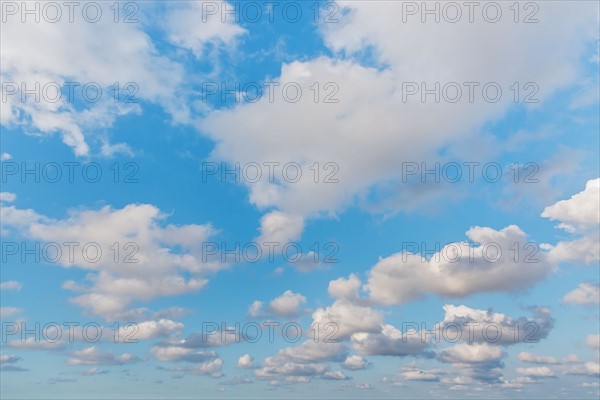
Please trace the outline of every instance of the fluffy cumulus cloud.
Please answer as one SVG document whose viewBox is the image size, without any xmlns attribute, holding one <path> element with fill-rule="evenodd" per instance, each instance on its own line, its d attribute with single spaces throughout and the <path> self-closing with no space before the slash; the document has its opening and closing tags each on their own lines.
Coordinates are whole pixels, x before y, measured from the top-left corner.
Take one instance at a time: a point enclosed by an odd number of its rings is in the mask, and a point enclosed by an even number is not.
<svg viewBox="0 0 600 400">
<path fill-rule="evenodd" d="M 303 172 L 299 179 L 278 173 L 272 183 L 266 176 L 257 183 L 249 184 L 250 202 L 262 208 L 274 207 L 289 214 L 306 216 L 322 213 L 333 213 L 365 197 L 372 189 L 401 182 L 402 162 L 409 160 L 431 160 L 441 146 L 469 137 L 487 122 L 502 117 L 512 104 L 509 86 L 516 82 L 536 82 L 539 87 L 538 98 L 542 101 L 558 91 L 575 83 L 581 57 L 589 44 L 596 38 L 595 6 L 575 8 L 563 3 L 547 4 L 538 24 L 514 24 L 509 17 L 494 25 L 481 19 L 475 23 L 448 24 L 424 23 L 416 20 L 398 24 L 403 2 L 339 2 L 344 15 L 338 24 L 325 24 L 321 31 L 325 42 L 335 56 L 284 64 L 276 80 L 280 85 L 274 89 L 274 102 L 265 95 L 258 101 L 215 113 L 198 122 L 198 130 L 217 143 L 212 156 L 230 163 L 264 162 L 299 163 Z M 468 88 L 462 87 L 462 99 L 456 103 L 421 101 L 420 93 L 406 98 L 406 82 L 427 82 L 429 89 L 436 84 L 478 82 L 476 101 L 468 102 Z M 393 205 L 395 209 L 415 208 L 425 194 L 417 187 Z M 489 82 L 496 82 L 503 90 L 503 96 L 495 103 L 482 100 L 482 87 Z M 294 104 L 283 98 L 282 87 L 290 82 L 297 83 L 303 94 Z M 319 101 L 314 101 L 314 82 L 322 84 Z M 539 71 L 539 63 L 556 66 L 550 70 Z M 319 161 L 320 176 L 316 180 L 313 165 Z M 397 39 L 419 37 L 419 41 Z M 478 54 L 474 63 L 472 54 Z"/>
<path fill-rule="evenodd" d="M 416 335 L 411 332 L 403 333 L 395 327 L 388 324 L 381 325 L 380 331 L 376 333 L 361 332 L 355 333 L 351 336 L 351 342 L 352 348 L 360 354 L 367 355 L 401 356 L 416 355 L 422 354 L 423 350 L 429 346 L 428 341 Z"/>
<path fill-rule="evenodd" d="M 347 357 L 341 365 L 344 368 L 350 370 L 357 370 L 364 369 L 368 366 L 368 362 L 362 356 L 358 355 L 352 355 Z"/>
<path fill-rule="evenodd" d="M 571 240 L 561 241 L 553 246 L 548 246 L 551 259 L 557 262 L 583 263 L 593 265 L 600 260 L 600 210 L 598 206 L 600 202 L 600 178 L 588 181 L 583 191 L 574 195 L 569 199 L 560 201 L 544 209 L 542 216 L 559 222 L 558 227 L 569 232 L 574 236 Z"/>
<path fill-rule="evenodd" d="M 59 133 L 64 143 L 72 148 L 77 156 L 89 155 L 91 134 L 111 125 L 119 116 L 141 112 L 142 102 L 151 102 L 164 108 L 176 122 L 187 122 L 190 118 L 189 108 L 181 100 L 185 95 L 186 70 L 182 65 L 160 54 L 151 38 L 143 29 L 147 23 L 163 15 L 162 33 L 173 46 L 189 49 L 200 58 L 206 45 L 228 46 L 244 31 L 231 22 L 221 23 L 219 16 L 212 16 L 203 24 L 197 24 L 201 2 L 183 2 L 160 5 L 145 3 L 136 6 L 136 11 L 131 16 L 131 8 L 121 12 L 121 19 L 128 15 L 137 23 L 114 22 L 114 14 L 108 3 L 98 5 L 101 18 L 95 23 L 84 21 L 80 5 L 74 12 L 74 20 L 70 23 L 66 8 L 58 22 L 50 22 L 43 18 L 37 23 L 21 23 L 20 13 L 6 18 L 0 43 L 3 49 L 2 90 L 7 99 L 0 104 L 3 126 L 21 125 L 28 131 L 45 134 Z M 112 145 L 103 138 L 101 152 L 106 155 L 119 151 L 129 151 L 125 144 Z M 33 90 L 36 86 L 40 97 L 37 101 L 29 94 L 24 102 L 22 89 Z M 116 100 L 115 81 L 119 84 L 119 96 Z M 56 91 L 57 87 L 66 89 L 62 96 Z"/>
<path fill-rule="evenodd" d="M 249 308 L 248 316 L 255 318 L 265 317 L 270 315 L 274 315 L 286 318 L 295 318 L 307 312 L 301 308 L 306 302 L 306 297 L 299 293 L 295 293 L 290 290 L 287 290 L 281 295 L 271 301 L 265 309 L 264 303 L 258 300 L 253 302 Z"/>
<path fill-rule="evenodd" d="M 555 377 L 555 375 L 550 368 L 546 367 L 529 367 L 525 368 L 517 368 L 516 371 L 519 374 L 531 378 L 535 379 L 540 378 L 546 378 Z"/>
<path fill-rule="evenodd" d="M 202 262 L 201 245 L 213 232 L 211 225 L 167 225 L 163 222 L 167 217 L 150 204 L 130 204 L 121 209 L 116 209 L 106 206 L 98 210 L 73 210 L 66 219 L 51 219 L 32 210 L 2 205 L 0 211 L 4 228 L 12 230 L 15 234 L 35 242 L 40 247 L 39 258 L 69 268 L 76 267 L 87 271 L 86 282 L 66 281 L 62 287 L 81 293 L 70 301 L 95 314 L 110 318 L 127 316 L 127 307 L 137 301 L 148 301 L 160 296 L 170 296 L 199 290 L 207 283 L 206 276 L 224 267 L 221 263 Z M 70 248 L 64 243 L 77 243 Z"/>
<path fill-rule="evenodd" d="M 441 362 L 452 364 L 455 368 L 459 369 L 463 375 L 478 381 L 493 383 L 502 383 L 502 369 L 505 364 L 501 361 L 505 354 L 500 347 L 485 343 L 473 344 L 462 343 L 440 351 L 437 356 Z"/>
<path fill-rule="evenodd" d="M 400 304 L 417 299 L 431 293 L 444 297 L 462 297 L 481 292 L 513 292 L 522 291 L 549 275 L 554 270 L 545 253 L 538 250 L 537 246 L 528 242 L 525 234 L 518 226 L 511 225 L 499 231 L 485 227 L 475 227 L 466 232 L 469 241 L 447 244 L 427 260 L 420 255 L 407 252 L 398 253 L 380 260 L 370 271 L 366 286 L 370 299 L 381 304 Z"/>
<path fill-rule="evenodd" d="M 359 293 L 362 283 L 358 277 L 354 274 L 352 274 L 347 278 L 339 278 L 335 280 L 330 281 L 328 287 L 328 291 L 331 296 L 335 298 L 342 299 L 346 299 L 353 302 L 359 302 Z"/>
<path fill-rule="evenodd" d="M 292 292 L 291 290 L 288 290 L 280 296 L 271 301 L 269 304 L 268 310 L 272 312 L 277 315 L 285 317 L 292 317 L 300 315 L 303 311 L 301 309 L 302 305 L 306 303 L 306 298 L 301 294 Z"/>
<path fill-rule="evenodd" d="M 567 200 L 562 200 L 544 209 L 542 216 L 554 221 L 559 221 L 559 227 L 568 231 L 573 232 L 596 228 L 600 223 L 600 211 L 598 207 L 600 200 L 600 178 L 588 181 L 584 190 L 572 196 Z"/>
<path fill-rule="evenodd" d="M 584 282 L 576 288 L 569 292 L 562 298 L 565 303 L 576 305 L 584 305 L 591 306 L 600 304 L 600 286 L 597 284 L 586 283 Z"/>
<path fill-rule="evenodd" d="M 249 354 L 245 354 L 239 357 L 237 364 L 237 368 L 244 369 L 249 369 L 254 368 L 253 361 L 254 359 Z"/>
<path fill-rule="evenodd" d="M 302 217 L 277 211 L 273 211 L 261 217 L 260 224 L 260 235 L 257 239 L 257 241 L 260 245 L 270 242 L 277 243 L 281 245 L 295 241 L 299 238 L 304 228 L 304 222 Z"/>
<path fill-rule="evenodd" d="M 313 321 L 319 333 L 319 337 L 325 340 L 341 340 L 346 339 L 356 333 L 380 333 L 384 321 L 384 317 L 383 313 L 372 308 L 353 304 L 346 300 L 342 299 L 336 301 L 330 306 L 318 308 L 312 315 Z"/>
<path fill-rule="evenodd" d="M 281 380 L 291 383 L 299 383 L 308 382 L 314 378 L 318 378 L 330 380 L 344 380 L 348 378 L 340 371 L 332 371 L 326 363 L 328 361 L 343 361 L 346 357 L 346 349 L 341 343 L 333 343 L 317 342 L 310 340 L 297 346 L 285 348 L 281 350 L 275 355 L 264 360 L 262 367 L 255 370 L 255 375 L 258 379 L 265 380 Z"/>
<path fill-rule="evenodd" d="M 445 305 L 443 308 L 445 313 L 444 320 L 440 322 L 441 329 L 454 332 L 449 337 L 455 334 L 460 340 L 472 343 L 494 343 L 500 345 L 507 345 L 519 343 L 536 343 L 540 340 L 546 338 L 554 326 L 554 321 L 548 308 L 533 308 L 533 318 L 525 317 L 514 318 L 501 313 L 494 313 L 490 310 L 482 310 L 474 309 L 464 306 Z"/>
</svg>

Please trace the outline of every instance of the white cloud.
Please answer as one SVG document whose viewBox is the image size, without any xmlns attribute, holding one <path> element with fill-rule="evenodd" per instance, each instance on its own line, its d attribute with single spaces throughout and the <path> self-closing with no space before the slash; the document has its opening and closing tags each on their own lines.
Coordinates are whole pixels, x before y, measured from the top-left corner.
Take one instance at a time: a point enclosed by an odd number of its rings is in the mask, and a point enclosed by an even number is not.
<svg viewBox="0 0 600 400">
<path fill-rule="evenodd" d="M 309 382 L 312 378 L 319 377 L 326 379 L 341 379 L 342 375 L 338 372 L 331 372 L 329 367 L 322 363 L 326 361 L 342 361 L 346 356 L 346 351 L 344 346 L 339 343 L 332 343 L 316 342 L 312 340 L 308 340 L 297 346 L 281 349 L 275 356 L 265 358 L 263 367 L 255 369 L 255 376 L 259 379 L 263 380 L 282 379 L 289 383 L 302 383 Z"/>
<path fill-rule="evenodd" d="M 362 332 L 379 333 L 384 320 L 383 314 L 379 311 L 366 307 L 355 305 L 346 300 L 337 300 L 330 306 L 316 309 L 312 316 L 313 320 L 313 324 L 317 324 L 320 340 L 341 340 L 349 337 L 355 333 Z"/>
<path fill-rule="evenodd" d="M 22 311 L 20 308 L 14 307 L 0 307 L 0 318 L 4 319 L 15 315 L 16 314 L 20 313 Z"/>
<path fill-rule="evenodd" d="M 17 362 L 20 358 L 16 356 L 12 355 L 3 354 L 1 355 L 0 356 L 0 365 Z"/>
<path fill-rule="evenodd" d="M 194 374 L 205 375 L 210 375 L 214 377 L 220 377 L 221 373 L 220 372 L 222 368 L 223 362 L 220 358 L 215 359 L 215 360 L 204 363 L 202 363 L 191 369 L 190 373 Z"/>
<path fill-rule="evenodd" d="M 255 300 L 250 306 L 248 310 L 248 313 L 249 317 L 254 318 L 264 317 L 264 308 L 263 310 L 264 303 L 261 301 Z"/>
<path fill-rule="evenodd" d="M 597 335 L 588 335 L 586 339 L 586 345 L 591 348 L 594 349 L 599 350 L 600 348 L 600 335 L 596 334 Z"/>
<path fill-rule="evenodd" d="M 1 283 L 0 284 L 0 290 L 15 290 L 19 291 L 22 289 L 22 285 L 20 282 L 14 281 L 6 281 Z"/>
<path fill-rule="evenodd" d="M 105 369 L 100 369 L 97 367 L 93 367 L 80 373 L 84 376 L 88 376 L 101 375 L 109 373 L 109 370 Z"/>
<path fill-rule="evenodd" d="M 175 347 L 180 347 L 188 349 L 219 347 L 226 346 L 235 343 L 239 343 L 245 339 L 239 325 L 233 326 L 226 326 L 224 323 L 220 324 L 207 322 L 203 327 L 203 331 L 192 333 L 184 339 L 171 340 L 159 343 L 160 347 L 166 347 L 170 346 Z"/>
<path fill-rule="evenodd" d="M 250 306 L 248 310 L 248 315 L 253 318 L 264 318 L 271 315 L 274 315 L 287 318 L 299 317 L 310 310 L 303 310 L 302 305 L 306 303 L 306 299 L 304 295 L 287 290 L 281 295 L 270 301 L 266 309 L 263 302 L 258 300 L 254 301 Z"/>
<path fill-rule="evenodd" d="M 545 208 L 541 215 L 543 217 L 560 222 L 559 227 L 570 232 L 583 231 L 593 228 L 597 228 L 600 221 L 600 210 L 598 206 L 600 202 L 600 178 L 588 181 L 583 191 L 572 196 L 567 200 L 562 200 L 552 205 Z"/>
<path fill-rule="evenodd" d="M 313 340 L 308 340 L 297 346 L 281 349 L 276 355 L 265 359 L 265 365 L 279 365 L 287 363 L 299 363 L 303 364 L 321 361 L 334 360 L 342 361 L 345 357 L 345 347 L 340 343 L 328 343 L 320 341 L 316 342 Z"/>
<path fill-rule="evenodd" d="M 484 343 L 482 344 L 458 344 L 452 347 L 440 351 L 438 356 L 441 361 L 455 364 L 470 363 L 482 363 L 500 360 L 504 355 L 500 347 Z"/>
<path fill-rule="evenodd" d="M 280 296 L 276 298 L 270 302 L 268 307 L 268 311 L 273 313 L 279 316 L 286 317 L 295 317 L 300 315 L 304 312 L 301 309 L 302 305 L 306 303 L 306 298 L 301 294 L 292 292 L 291 290 L 287 290 Z"/>
<path fill-rule="evenodd" d="M 323 374 L 323 379 L 330 380 L 348 380 L 351 379 L 342 372 L 343 371 L 328 371 Z"/>
<path fill-rule="evenodd" d="M 573 366 L 570 370 L 567 371 L 568 374 L 577 375 L 581 375 L 592 376 L 596 377 L 600 376 L 600 364 L 596 361 L 592 361 Z"/>
<path fill-rule="evenodd" d="M 161 361 L 172 362 L 186 361 L 192 363 L 202 363 L 208 360 L 213 360 L 217 358 L 217 354 L 213 351 L 195 351 L 194 349 L 177 346 L 155 346 L 150 349 L 150 352 L 154 358 Z"/>
<path fill-rule="evenodd" d="M 342 277 L 335 280 L 330 281 L 328 288 L 328 291 L 331 296 L 338 299 L 345 299 L 356 302 L 359 297 L 359 291 L 362 284 L 360 280 L 355 274 L 351 274 L 347 279 Z"/>
<path fill-rule="evenodd" d="M 122 338 L 128 337 L 132 340 L 144 340 L 153 339 L 159 337 L 166 337 L 174 333 L 182 331 L 184 327 L 182 323 L 166 319 L 161 319 L 157 321 L 145 321 L 137 323 L 133 326 L 127 327 L 124 326 L 119 328 L 119 337 Z"/>
<path fill-rule="evenodd" d="M 461 371 L 461 375 L 477 381 L 498 384 L 503 382 L 502 372 L 503 364 L 501 360 L 505 355 L 501 348 L 497 346 L 490 345 L 486 343 L 476 344 L 470 344 L 462 343 L 440 351 L 437 356 L 439 360 L 445 363 L 450 363 L 457 369 Z"/>
<path fill-rule="evenodd" d="M 138 361 L 138 358 L 130 354 L 126 353 L 117 356 L 109 352 L 105 352 L 96 347 L 92 346 L 78 351 L 75 351 L 67 361 L 67 365 L 121 365 L 132 362 Z"/>
<path fill-rule="evenodd" d="M 64 14 L 58 23 L 50 23 L 43 20 L 36 24 L 22 23 L 16 15 L 3 24 L 3 35 L 0 43 L 3 50 L 2 82 L 25 83 L 30 90 L 38 81 L 41 87 L 52 81 L 64 86 L 66 82 L 76 82 L 82 85 L 74 88 L 74 93 L 81 93 L 82 86 L 88 83 L 95 83 L 102 89 L 102 95 L 97 103 L 85 102 L 83 109 L 78 109 L 64 96 L 58 101 L 21 101 L 20 93 L 1 103 L 2 126 L 21 125 L 28 131 L 36 131 L 49 135 L 59 132 L 64 143 L 72 148 L 77 156 L 89 156 L 92 133 L 111 126 L 119 116 L 141 112 L 140 104 L 124 102 L 126 94 L 132 94 L 135 90 L 125 85 L 132 83 L 138 86 L 133 99 L 158 104 L 169 113 L 175 122 L 188 122 L 190 117 L 187 102 L 182 100 L 187 91 L 186 73 L 182 65 L 159 53 L 150 36 L 142 30 L 149 20 L 155 20 L 159 16 L 168 39 L 176 46 L 190 47 L 199 57 L 201 48 L 207 44 L 214 44 L 220 47 L 230 44 L 243 30 L 233 23 L 221 23 L 217 15 L 205 23 L 196 24 L 198 3 L 160 4 L 144 3 L 135 16 L 140 23 L 113 23 L 108 2 L 101 5 L 103 17 L 97 23 L 87 23 L 80 18 L 71 23 Z M 112 86 L 117 81 L 120 86 L 120 99 L 115 103 Z M 106 156 L 108 148 L 104 144 L 101 152 Z"/>
<path fill-rule="evenodd" d="M 513 318 L 503 313 L 494 313 L 490 310 L 473 309 L 463 305 L 457 306 L 446 304 L 443 308 L 445 313 L 444 320 L 439 324 L 442 328 L 447 327 L 454 330 L 456 325 L 460 327 L 460 340 L 472 343 L 494 343 L 500 345 L 509 345 L 523 342 L 529 343 L 546 338 L 554 326 L 554 321 L 548 308 L 537 308 L 533 309 L 534 318 L 525 317 Z"/>
<path fill-rule="evenodd" d="M 21 358 L 14 355 L 2 354 L 0 356 L 0 371 L 5 372 L 23 372 L 28 370 L 26 369 L 15 365 L 13 365 L 21 360 Z"/>
<path fill-rule="evenodd" d="M 249 354 L 245 354 L 239 357 L 237 364 L 237 368 L 244 369 L 249 369 L 254 368 L 253 361 L 254 359 Z"/>
<path fill-rule="evenodd" d="M 307 61 L 284 64 L 278 77 L 272 80 L 282 83 L 276 90 L 276 99 L 271 103 L 266 95 L 259 101 L 214 113 L 198 123 L 199 131 L 215 141 L 214 158 L 230 162 L 299 162 L 306 172 L 298 182 L 287 182 L 281 178 L 272 183 L 265 179 L 248 185 L 251 203 L 265 209 L 272 207 L 290 214 L 306 216 L 335 213 L 364 198 L 369 190 L 385 184 L 400 185 L 401 162 L 432 159 L 440 147 L 461 139 L 467 139 L 489 122 L 502 118 L 512 105 L 509 86 L 516 82 L 536 82 L 540 89 L 537 97 L 542 101 L 559 90 L 577 83 L 580 60 L 596 37 L 595 5 L 577 10 L 563 4 L 554 4 L 544 7 L 544 15 L 539 24 L 515 24 L 507 18 L 498 24 L 480 23 L 448 24 L 397 23 L 403 4 L 395 2 L 340 2 L 340 8 L 349 12 L 339 22 L 321 28 L 325 43 L 335 54 L 333 58 L 321 57 Z M 498 82 L 505 90 L 500 102 L 490 103 L 484 101 L 449 103 L 422 102 L 415 96 L 406 102 L 402 100 L 402 82 L 417 82 Z M 315 162 L 333 162 L 339 169 L 336 175 L 337 183 L 314 182 L 313 175 L 307 168 Z M 315 102 L 310 88 L 315 82 L 336 84 L 340 90 L 334 95 L 338 103 Z M 295 103 L 285 102 L 279 90 L 288 82 L 298 83 L 304 95 Z M 392 205 L 394 209 L 409 209 L 418 205 L 422 188 L 408 191 L 406 198 Z M 380 70 L 358 64 L 366 52 L 371 56 L 370 63 L 383 66 Z M 556 66 L 551 70 L 539 71 L 539 63 Z M 321 90 L 321 96 L 332 91 L 331 87 Z M 397 39 L 419 37 L 419 41 Z M 475 63 L 472 56 L 474 50 L 478 55 Z M 502 36 L 502 43 L 497 43 L 498 34 Z"/>
<path fill-rule="evenodd" d="M 14 193 L 6 192 L 1 192 L 0 195 L 0 201 L 5 202 L 12 202 L 16 199 L 16 195 Z"/>
<path fill-rule="evenodd" d="M 592 265 L 600 259 L 600 241 L 598 232 L 591 231 L 588 235 L 577 239 L 565 241 L 559 241 L 556 245 L 548 247 L 549 251 L 549 259 L 554 263 L 558 262 L 581 263 Z"/>
<path fill-rule="evenodd" d="M 409 332 L 403 334 L 400 330 L 389 324 L 386 324 L 381 326 L 381 331 L 377 333 L 368 333 L 364 332 L 354 333 L 351 337 L 351 342 L 352 348 L 360 354 L 367 355 L 404 356 L 411 355 L 417 355 L 423 352 L 429 345 L 427 341 Z"/>
<path fill-rule="evenodd" d="M 516 368 L 516 372 L 521 375 L 532 378 L 540 378 L 555 377 L 555 374 L 547 367 L 529 367 L 527 368 Z"/>
<path fill-rule="evenodd" d="M 431 371 L 423 370 L 409 366 L 402 368 L 401 375 L 403 379 L 410 381 L 436 382 L 440 380 L 438 375 L 438 371 Z"/>
<path fill-rule="evenodd" d="M 304 228 L 304 219 L 300 216 L 292 215 L 277 211 L 273 211 L 261 217 L 260 224 L 260 235 L 256 241 L 261 245 L 268 242 L 277 243 L 281 245 L 295 241 L 299 238 Z"/>
<path fill-rule="evenodd" d="M 341 365 L 344 368 L 350 370 L 359 370 L 364 369 L 366 368 L 368 364 L 366 360 L 361 356 L 359 355 L 352 355 L 347 357 Z"/>
<path fill-rule="evenodd" d="M 381 304 L 400 304 L 417 299 L 431 293 L 444 297 L 462 297 L 481 292 L 513 292 L 522 291 L 549 275 L 553 270 L 544 252 L 540 251 L 533 245 L 528 243 L 525 233 L 518 226 L 512 225 L 499 231 L 485 227 L 473 227 L 466 234 L 470 242 L 479 243 L 473 246 L 466 242 L 448 244 L 426 261 L 421 255 L 406 252 L 398 253 L 380 260 L 370 271 L 366 286 L 370 299 Z M 521 250 L 518 254 L 512 250 L 518 245 Z"/>
<path fill-rule="evenodd" d="M 213 14 L 206 11 L 207 7 L 214 6 L 221 8 L 230 8 L 234 6 L 225 2 L 218 3 L 207 1 L 196 1 L 192 2 L 178 2 L 167 8 L 166 13 L 161 20 L 170 42 L 175 45 L 190 50 L 198 59 L 205 55 L 207 45 L 224 45 L 233 46 L 237 38 L 247 32 L 229 18 L 222 22 L 220 12 Z"/>
<path fill-rule="evenodd" d="M 52 261 L 67 268 L 76 267 L 89 271 L 86 279 L 91 285 L 85 285 L 71 281 L 65 282 L 63 287 L 82 293 L 70 301 L 93 313 L 112 319 L 127 312 L 125 308 L 135 301 L 148 301 L 156 297 L 169 296 L 200 290 L 207 282 L 206 276 L 227 266 L 221 263 L 203 259 L 200 246 L 214 231 L 210 225 L 187 225 L 179 226 L 162 224 L 167 216 L 150 204 L 130 204 L 121 209 L 116 209 L 106 206 L 98 210 L 72 210 L 68 218 L 60 220 L 48 218 L 31 210 L 24 210 L 11 206 L 2 206 L 0 210 L 4 229 L 10 228 L 27 239 L 41 242 L 40 246 L 50 243 L 58 243 L 62 253 Z M 71 250 L 62 243 L 74 242 L 79 244 Z M 87 253 L 82 250 L 89 244 L 93 249 Z M 120 251 L 117 255 L 114 249 L 114 243 L 118 244 Z"/>
<path fill-rule="evenodd" d="M 549 356 L 543 356 L 534 354 L 527 352 L 521 352 L 518 356 L 519 361 L 537 364 L 558 364 L 559 362 L 555 357 Z"/>
<path fill-rule="evenodd" d="M 600 387 L 600 382 L 585 382 L 581 384 L 581 387 L 590 388 L 595 388 Z"/>
<path fill-rule="evenodd" d="M 559 221 L 559 227 L 577 236 L 571 240 L 561 241 L 553 246 L 548 245 L 550 259 L 554 262 L 564 262 L 592 264 L 600 260 L 600 210 L 597 206 L 600 202 L 600 178 L 587 181 L 585 189 L 581 192 L 574 195 L 569 200 L 563 200 L 545 208 L 541 215 L 552 220 Z"/>
<path fill-rule="evenodd" d="M 584 283 L 582 283 L 575 289 L 566 294 L 563 298 L 563 300 L 565 303 L 577 305 L 600 305 L 600 286 L 597 284 Z"/>
<path fill-rule="evenodd" d="M 328 367 L 326 365 L 313 363 L 311 364 L 285 363 L 286 364 L 271 366 L 266 366 L 255 370 L 255 375 L 258 379 L 265 380 L 271 380 L 279 378 L 282 378 L 288 382 L 297 383 L 310 381 L 311 378 L 321 375 L 328 371 Z"/>
</svg>

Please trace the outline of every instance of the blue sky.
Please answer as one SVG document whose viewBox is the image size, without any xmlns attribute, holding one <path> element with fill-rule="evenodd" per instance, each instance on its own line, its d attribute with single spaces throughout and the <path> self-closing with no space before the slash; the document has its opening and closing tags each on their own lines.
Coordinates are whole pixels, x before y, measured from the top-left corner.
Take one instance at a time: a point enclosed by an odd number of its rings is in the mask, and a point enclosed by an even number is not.
<svg viewBox="0 0 600 400">
<path fill-rule="evenodd" d="M 2 2 L 1 203 L 2 398 L 382 398 L 596 398 L 600 395 L 599 348 L 599 219 L 598 6 L 593 2 L 479 2 L 471 9 L 464 3 L 416 2 L 364 1 L 324 2 L 83 2 L 70 11 L 63 3 Z"/>
</svg>

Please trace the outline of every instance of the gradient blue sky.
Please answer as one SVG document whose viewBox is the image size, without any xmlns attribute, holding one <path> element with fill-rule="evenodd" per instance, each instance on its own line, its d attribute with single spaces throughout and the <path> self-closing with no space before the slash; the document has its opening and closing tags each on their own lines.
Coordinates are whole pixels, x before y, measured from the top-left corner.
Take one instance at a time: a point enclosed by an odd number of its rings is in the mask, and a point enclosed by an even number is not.
<svg viewBox="0 0 600 400">
<path fill-rule="evenodd" d="M 54 9 L 45 2 L 27 2 L 41 11 L 39 22 L 22 10 L 22 2 L 2 2 L 1 49 L 2 258 L 1 281 L 2 352 L 0 389 L 4 398 L 596 398 L 600 395 L 599 344 L 599 199 L 598 4 L 590 1 L 480 2 L 471 12 L 464 3 L 426 2 L 441 15 L 423 13 L 423 2 L 364 1 L 323 2 L 97 2 L 103 13 L 95 24 L 77 7 L 70 23 L 67 9 L 59 2 L 62 18 L 53 23 Z M 219 173 L 206 176 L 207 167 L 271 163 L 297 163 L 304 174 L 298 182 L 264 176 L 259 182 L 224 180 Z M 53 242 L 99 243 L 104 255 L 100 262 L 64 256 L 54 262 L 37 261 L 10 246 L 43 246 Z M 221 254 L 239 244 L 292 243 L 302 248 L 302 262 L 289 262 L 281 255 L 252 262 Z M 9 331 L 14 327 L 71 323 L 101 325 L 103 339 L 91 344 L 76 328 L 72 343 L 66 336 L 52 344 L 45 335 Z M 424 335 L 439 322 L 501 327 L 503 339 L 494 341 L 465 333 L 455 342 Z M 200 334 L 214 323 L 230 327 L 261 324 L 263 338 L 221 341 L 216 333 L 204 344 Z M 432 167 L 462 165 L 463 177 L 454 183 L 430 174 L 405 176 L 410 166 Z M 58 82 L 64 94 L 58 102 L 21 95 L 21 89 Z M 430 250 L 447 245 L 473 250 L 475 259 L 437 260 Z M 64 82 L 93 83 L 103 89 L 98 102 L 88 101 L 77 88 L 69 100 Z M 268 338 L 268 322 L 299 324 L 304 334 L 293 344 L 277 327 L 273 343 Z M 112 327 L 136 323 L 138 343 L 114 343 Z M 450 84 L 437 103 L 434 95 L 406 94 L 423 83 L 429 89 Z M 533 342 L 512 337 L 514 323 L 534 327 Z M 501 247 L 504 258 L 492 263 L 481 254 L 486 243 Z M 280 89 L 286 85 L 303 89 L 297 102 L 286 101 Z M 488 84 L 503 90 L 497 101 L 486 100 L 480 89 Z M 482 164 L 502 168 L 498 182 L 480 173 Z M 237 86 L 249 93 L 212 94 L 208 88 Z M 102 171 L 96 183 L 81 174 L 83 165 Z M 41 173 L 60 165 L 62 177 L 52 183 Z M 129 242 L 135 247 L 137 263 L 122 263 Z M 336 327 L 336 343 L 324 342 L 326 323 Z M 257 102 L 245 102 L 257 85 L 266 90 Z M 266 82 L 278 82 L 273 101 L 268 100 Z M 464 91 L 459 101 L 447 101 L 456 85 Z M 468 182 L 468 163 L 477 163 L 474 182 Z M 120 245 L 119 263 L 112 260 L 111 244 Z M 525 262 L 526 249 L 534 249 L 534 263 Z M 335 182 L 324 182 L 325 175 L 335 169 Z M 72 183 L 68 178 L 68 165 L 76 165 Z M 472 102 L 465 82 L 476 86 Z M 462 17 L 451 23 L 456 3 Z M 124 102 L 135 86 L 135 103 Z M 314 164 L 319 163 L 319 181 L 314 183 Z M 412 323 L 425 328 L 419 333 L 408 330 Z M 39 167 L 40 177 L 22 171 Z M 207 243 L 218 247 L 206 258 Z M 122 95 L 115 101 L 115 82 Z M 320 340 L 313 339 L 316 323 Z"/>
</svg>

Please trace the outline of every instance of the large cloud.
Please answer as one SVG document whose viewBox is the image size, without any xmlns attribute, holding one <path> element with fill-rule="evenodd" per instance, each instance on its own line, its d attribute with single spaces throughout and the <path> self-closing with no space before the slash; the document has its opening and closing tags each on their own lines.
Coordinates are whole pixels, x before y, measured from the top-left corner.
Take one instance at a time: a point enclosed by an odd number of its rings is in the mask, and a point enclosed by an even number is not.
<svg viewBox="0 0 600 400">
<path fill-rule="evenodd" d="M 580 60 L 588 45 L 597 37 L 594 5 L 575 7 L 562 3 L 543 4 L 537 24 L 515 24 L 509 14 L 499 23 L 485 23 L 480 17 L 476 23 L 397 23 L 402 11 L 402 2 L 340 2 L 340 23 L 326 25 L 322 32 L 326 45 L 335 52 L 335 57 L 321 57 L 308 61 L 283 64 L 273 102 L 266 94 L 259 101 L 216 112 L 198 123 L 198 129 L 217 143 L 212 157 L 232 163 L 297 162 L 304 166 L 302 178 L 296 182 L 280 178 L 270 183 L 265 175 L 258 183 L 248 183 L 251 202 L 262 208 L 273 207 L 293 215 L 311 215 L 322 212 L 334 212 L 354 202 L 357 196 L 364 196 L 375 186 L 391 182 L 400 183 L 403 162 L 431 160 L 439 148 L 476 132 L 487 122 L 502 117 L 514 100 L 509 87 L 515 82 L 535 82 L 540 90 L 536 97 L 543 101 L 558 90 L 576 83 Z M 430 82 L 429 88 L 436 82 L 480 82 L 478 101 L 468 102 L 465 88 L 463 99 L 457 103 L 422 101 L 418 95 L 403 100 L 403 82 Z M 497 82 L 503 89 L 502 99 L 495 103 L 481 100 L 481 87 L 487 82 Z M 328 161 L 336 164 L 327 171 L 321 171 L 320 177 L 334 170 L 337 183 L 315 182 L 314 170 L 308 168 L 319 161 L 321 170 Z M 280 89 L 290 81 L 301 86 L 303 96 L 295 103 L 284 100 Z M 408 188 L 410 201 L 394 205 L 398 208 L 412 207 L 421 190 Z M 317 81 L 320 85 L 320 99 L 315 103 L 311 87 Z M 323 103 L 324 96 L 335 91 L 336 85 L 339 90 L 333 97 L 337 103 Z M 539 65 L 554 65 L 540 71 Z M 336 84 L 325 88 L 327 82 Z"/>
<path fill-rule="evenodd" d="M 8 229 L 39 246 L 40 250 L 38 257 L 66 267 L 77 267 L 88 271 L 87 280 L 91 282 L 90 287 L 74 281 L 66 281 L 63 287 L 82 293 L 70 301 L 96 314 L 110 318 L 124 317 L 127 306 L 136 301 L 148 301 L 157 297 L 175 295 L 199 290 L 206 284 L 208 275 L 221 269 L 225 265 L 218 262 L 202 262 L 201 245 L 214 231 L 210 225 L 167 225 L 163 223 L 166 217 L 160 210 L 150 204 L 130 204 L 121 209 L 116 209 L 106 206 L 98 210 L 73 210 L 66 219 L 52 219 L 29 209 L 25 210 L 3 204 L 0 209 L 4 228 Z M 70 248 L 64 243 L 77 243 Z M 115 242 L 121 251 L 116 253 Z"/>
<path fill-rule="evenodd" d="M 551 273 L 553 269 L 544 252 L 538 252 L 537 247 L 527 241 L 525 233 L 517 226 L 511 225 L 499 231 L 484 227 L 475 227 L 466 232 L 469 242 L 452 243 L 445 246 L 426 260 L 421 255 L 403 252 L 382 259 L 370 270 L 368 282 L 365 286 L 372 301 L 383 304 L 400 304 L 433 293 L 443 297 L 462 297 L 481 292 L 513 292 L 525 290 Z M 519 251 L 514 250 L 517 246 Z"/>
</svg>

